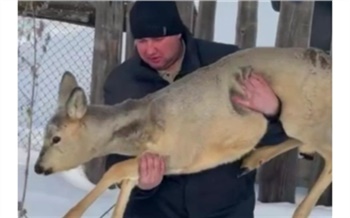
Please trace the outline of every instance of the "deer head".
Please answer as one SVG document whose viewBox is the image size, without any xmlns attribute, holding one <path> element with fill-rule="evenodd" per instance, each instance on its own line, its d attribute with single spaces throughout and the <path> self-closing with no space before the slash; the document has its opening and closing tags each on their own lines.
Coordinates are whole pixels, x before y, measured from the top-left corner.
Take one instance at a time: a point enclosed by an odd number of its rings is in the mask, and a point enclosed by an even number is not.
<svg viewBox="0 0 350 218">
<path fill-rule="evenodd" d="M 39 157 L 35 165 L 35 172 L 39 174 L 43 173 L 46 175 L 59 171 L 72 168 L 86 161 L 89 156 L 91 156 L 89 146 L 87 134 L 89 133 L 84 124 L 84 118 L 88 109 L 86 96 L 81 87 L 79 87 L 75 78 L 70 72 L 65 72 L 62 77 L 59 88 L 58 105 L 55 113 L 48 122 L 45 129 L 43 144 Z"/>
<path fill-rule="evenodd" d="M 57 172 L 71 169 L 89 161 L 94 158 L 113 153 L 135 156 L 143 149 L 145 149 L 141 146 L 153 139 L 152 131 L 158 122 L 155 118 L 155 110 L 150 114 L 149 100 L 128 100 L 115 106 L 101 105 L 88 105 L 86 95 L 81 87 L 79 87 L 75 78 L 70 72 L 65 72 L 62 77 L 59 88 L 58 101 L 57 109 L 46 125 L 42 149 L 34 168 L 36 173 L 48 175 Z"/>
</svg>

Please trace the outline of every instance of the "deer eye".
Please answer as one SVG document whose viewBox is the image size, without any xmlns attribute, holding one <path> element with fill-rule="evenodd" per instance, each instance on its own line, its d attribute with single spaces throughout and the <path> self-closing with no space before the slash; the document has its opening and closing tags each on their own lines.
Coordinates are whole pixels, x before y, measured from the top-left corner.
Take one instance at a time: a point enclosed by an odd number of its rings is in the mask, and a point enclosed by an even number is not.
<svg viewBox="0 0 350 218">
<path fill-rule="evenodd" d="M 55 144 L 59 142 L 61 139 L 60 137 L 56 136 L 52 138 L 52 142 Z"/>
</svg>

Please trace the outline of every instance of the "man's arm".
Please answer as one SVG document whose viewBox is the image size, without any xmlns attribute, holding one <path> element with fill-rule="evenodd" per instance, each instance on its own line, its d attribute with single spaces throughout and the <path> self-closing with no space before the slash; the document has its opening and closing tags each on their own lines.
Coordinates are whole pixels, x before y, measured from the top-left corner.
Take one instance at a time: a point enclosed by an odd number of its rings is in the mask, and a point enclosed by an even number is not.
<svg viewBox="0 0 350 218">
<path fill-rule="evenodd" d="M 282 142 L 288 138 L 279 119 L 282 110 L 282 102 L 263 78 L 262 76 L 253 74 L 252 76 L 243 82 L 242 87 L 244 88 L 245 96 L 243 97 L 237 96 L 233 96 L 233 100 L 234 102 L 263 114 L 268 121 L 268 126 L 266 132 L 258 144 L 259 145 L 273 145 L 278 144 Z"/>
<path fill-rule="evenodd" d="M 268 120 L 268 124 L 266 133 L 265 134 L 258 144 L 258 146 L 269 145 L 275 145 L 281 143 L 286 140 L 288 139 L 288 137 L 285 132 L 282 125 L 281 121 L 279 120 L 282 108 L 282 103 L 278 97 L 278 103 L 279 101 L 277 113 L 273 115 L 264 115 L 264 117 Z"/>
</svg>

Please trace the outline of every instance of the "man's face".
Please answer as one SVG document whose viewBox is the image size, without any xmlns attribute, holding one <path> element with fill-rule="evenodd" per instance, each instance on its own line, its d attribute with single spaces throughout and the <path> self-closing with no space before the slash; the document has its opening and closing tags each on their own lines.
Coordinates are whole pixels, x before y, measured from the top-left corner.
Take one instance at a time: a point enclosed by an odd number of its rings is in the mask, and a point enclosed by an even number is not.
<svg viewBox="0 0 350 218">
<path fill-rule="evenodd" d="M 135 40 L 135 44 L 139 54 L 142 59 L 153 68 L 157 70 L 165 70 L 175 62 L 179 57 L 181 50 L 181 34 L 177 35 L 153 38 L 144 38 Z"/>
</svg>

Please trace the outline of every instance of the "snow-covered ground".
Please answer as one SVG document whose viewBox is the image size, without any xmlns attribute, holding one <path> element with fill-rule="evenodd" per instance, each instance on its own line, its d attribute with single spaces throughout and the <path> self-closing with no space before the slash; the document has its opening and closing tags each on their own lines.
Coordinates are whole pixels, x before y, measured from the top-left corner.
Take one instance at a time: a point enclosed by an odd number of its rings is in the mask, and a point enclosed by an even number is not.
<svg viewBox="0 0 350 218">
<path fill-rule="evenodd" d="M 45 31 L 50 32 L 51 36 L 50 42 L 47 48 L 47 53 L 39 60 L 41 64 L 38 74 L 37 92 L 35 98 L 34 118 L 32 140 L 31 163 L 29 175 L 29 180 L 25 205 L 29 218 L 40 217 L 60 217 L 86 194 L 93 187 L 84 176 L 79 168 L 66 172 L 46 177 L 36 175 L 33 171 L 33 165 L 41 145 L 44 123 L 53 112 L 57 96 L 57 90 L 60 77 L 65 70 L 71 70 L 78 78 L 80 83 L 87 92 L 89 91 L 93 43 L 94 34 L 92 29 L 56 22 L 45 22 L 47 25 Z M 28 105 L 31 88 L 31 78 L 28 67 L 19 60 L 18 83 L 18 149 L 18 197 L 22 198 L 26 155 L 25 149 L 28 135 L 27 118 L 25 114 L 25 109 Z M 218 3 L 218 12 L 215 31 L 215 41 L 234 43 L 235 13 L 231 12 L 237 10 L 236 3 Z M 277 24 L 277 14 L 272 12 L 269 2 L 259 5 L 258 45 L 273 45 Z M 257 202 L 255 213 L 256 218 L 281 217 L 291 217 L 296 205 L 287 203 L 275 203 L 265 204 Z M 114 203 L 117 197 L 118 190 L 108 191 L 91 206 L 84 217 L 98 217 Z M 32 61 L 33 51 L 25 38 L 19 38 L 20 55 Z M 332 208 L 317 206 L 310 217 L 315 218 L 331 218 Z M 306 190 L 297 188 L 297 199 L 299 203 Z M 221 23 L 224 18 L 231 20 L 229 28 Z M 22 19 L 18 19 L 20 24 Z"/>
</svg>

